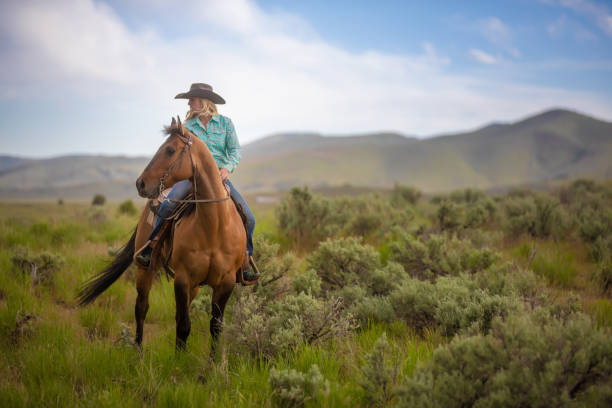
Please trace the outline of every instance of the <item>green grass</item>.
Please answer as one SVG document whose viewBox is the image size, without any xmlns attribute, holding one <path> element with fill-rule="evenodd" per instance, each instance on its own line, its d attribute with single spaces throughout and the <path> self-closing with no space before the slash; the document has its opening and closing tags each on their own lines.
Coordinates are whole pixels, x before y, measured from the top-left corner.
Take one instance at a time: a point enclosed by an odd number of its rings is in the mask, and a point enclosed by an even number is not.
<svg viewBox="0 0 612 408">
<path fill-rule="evenodd" d="M 587 310 L 594 318 L 599 328 L 600 327 L 612 327 L 612 301 L 608 299 L 598 299 L 593 303 L 587 306 Z"/>
<path fill-rule="evenodd" d="M 315 363 L 329 385 L 329 392 L 306 406 L 349 407 L 365 405 L 365 394 L 359 383 L 366 356 L 384 332 L 390 345 L 390 359 L 404 378 L 411 377 L 418 366 L 430 360 L 436 348 L 450 341 L 432 327 L 418 333 L 403 322 L 371 323 L 353 332 L 348 338 L 332 339 L 320 344 L 305 345 L 267 360 L 254 359 L 246 355 L 232 353 L 223 344 L 214 362 L 210 360 L 209 314 L 202 311 L 191 312 L 192 328 L 186 351 L 180 355 L 175 352 L 175 307 L 173 283 L 163 277 L 155 281 L 150 296 L 150 307 L 145 324 L 143 350 L 139 351 L 129 343 L 134 337 L 134 305 L 136 294 L 132 270 L 127 273 L 89 307 L 76 309 L 74 298 L 80 285 L 110 262 L 109 248 L 117 248 L 126 242 L 137 223 L 138 215 L 117 215 L 117 205 L 94 208 L 86 204 L 42 204 L 0 204 L 0 346 L 3 350 L 0 357 L 0 406 L 169 407 L 186 406 L 223 407 L 272 407 L 273 391 L 269 383 L 270 369 L 293 369 L 306 373 Z M 595 292 L 590 279 L 581 279 L 585 273 L 584 248 L 577 248 L 569 236 L 564 240 L 522 240 L 503 250 L 518 266 L 528 266 L 552 288 L 567 292 L 584 290 L 591 295 Z M 12 255 L 22 250 L 33 256 L 49 251 L 64 260 L 49 284 L 36 284 L 13 264 Z M 254 204 L 253 209 L 257 219 L 256 233 L 280 245 L 281 256 L 288 251 L 298 252 L 295 273 L 305 268 L 308 254 L 295 249 L 277 225 L 273 204 Z M 612 303 L 608 297 L 592 297 L 584 308 L 600 327 L 612 327 Z M 423 200 L 414 208 L 410 228 L 433 228 L 434 204 Z M 379 241 L 368 242 L 377 248 L 384 264 L 390 258 L 392 235 L 384 233 Z M 488 225 L 480 239 L 493 246 L 502 246 L 502 238 L 490 242 L 496 225 Z M 237 293 L 228 303 L 226 320 L 231 319 Z M 534 247 L 536 256 L 529 257 Z"/>
<path fill-rule="evenodd" d="M 560 286 L 569 287 L 573 285 L 577 272 L 573 253 L 566 245 L 562 246 L 553 242 L 534 242 L 530 243 L 524 243 L 512 251 L 513 255 L 536 273 L 545 278 L 552 284 Z"/>
</svg>

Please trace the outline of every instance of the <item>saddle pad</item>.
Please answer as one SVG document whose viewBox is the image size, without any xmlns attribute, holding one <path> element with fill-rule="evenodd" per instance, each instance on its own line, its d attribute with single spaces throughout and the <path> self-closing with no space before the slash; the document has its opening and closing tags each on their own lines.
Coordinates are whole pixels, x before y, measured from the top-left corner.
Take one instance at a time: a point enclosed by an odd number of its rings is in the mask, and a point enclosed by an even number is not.
<svg viewBox="0 0 612 408">
<path fill-rule="evenodd" d="M 149 212 L 146 220 L 148 224 L 152 227 L 154 222 L 155 216 L 153 212 L 154 211 L 149 210 Z"/>
</svg>

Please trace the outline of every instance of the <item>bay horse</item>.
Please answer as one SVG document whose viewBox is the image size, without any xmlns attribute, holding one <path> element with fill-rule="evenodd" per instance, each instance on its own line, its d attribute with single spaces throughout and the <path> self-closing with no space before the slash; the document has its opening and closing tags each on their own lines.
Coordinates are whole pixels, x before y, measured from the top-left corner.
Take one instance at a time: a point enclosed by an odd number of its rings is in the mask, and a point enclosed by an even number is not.
<svg viewBox="0 0 612 408">
<path fill-rule="evenodd" d="M 176 347 L 178 351 L 185 348 L 191 325 L 189 315 L 190 305 L 198 292 L 200 285 L 206 284 L 212 288 L 212 316 L 210 322 L 210 332 L 212 337 L 211 356 L 214 352 L 221 329 L 225 306 L 236 284 L 236 276 L 246 254 L 246 234 L 241 217 L 222 182 L 217 165 L 206 144 L 184 127 L 179 118 L 172 119 L 172 125 L 164 129 L 168 136 L 137 180 L 136 185 L 139 195 L 151 199 L 156 199 L 164 188 L 169 188 L 180 180 L 191 179 L 194 194 L 195 210 L 180 221 L 175 228 L 169 265 L 174 272 L 174 287 L 176 306 Z M 84 284 L 77 297 L 80 306 L 91 303 L 105 290 L 120 277 L 132 263 L 136 248 L 143 248 L 152 229 L 152 223 L 147 222 L 151 210 L 148 202 L 140 217 L 139 223 L 130 240 L 109 266 Z M 136 277 L 137 298 L 135 308 L 136 330 L 135 342 L 140 347 L 142 343 L 144 322 L 149 306 L 149 293 L 157 272 L 155 266 L 156 262 L 152 258 L 150 268 L 145 268 L 136 263 L 138 267 Z"/>
</svg>

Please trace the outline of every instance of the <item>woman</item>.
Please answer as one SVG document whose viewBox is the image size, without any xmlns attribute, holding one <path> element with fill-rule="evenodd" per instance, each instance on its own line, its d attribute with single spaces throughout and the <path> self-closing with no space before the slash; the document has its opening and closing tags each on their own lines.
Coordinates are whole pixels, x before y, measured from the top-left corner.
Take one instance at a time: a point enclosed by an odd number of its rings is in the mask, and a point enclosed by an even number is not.
<svg viewBox="0 0 612 408">
<path fill-rule="evenodd" d="M 176 95 L 175 99 L 188 99 L 189 110 L 184 123 L 185 127 L 206 143 L 218 166 L 220 179 L 230 188 L 230 195 L 234 202 L 241 206 L 246 219 L 247 237 L 247 250 L 250 258 L 253 254 L 253 245 L 252 241 L 255 224 L 255 218 L 243 197 L 237 191 L 229 180 L 229 176 L 235 169 L 241 159 L 240 147 L 233 124 L 230 118 L 218 114 L 216 104 L 224 104 L 225 100 L 219 95 L 215 93 L 210 85 L 202 83 L 194 83 L 188 92 Z M 166 199 L 160 205 L 155 225 L 149 237 L 149 243 L 157 235 L 165 219 L 172 213 L 177 204 Z M 190 180 L 182 180 L 174 185 L 167 198 L 177 200 L 184 198 L 190 190 L 192 184 Z M 136 260 L 145 267 L 149 265 L 152 248 L 148 244 L 137 256 Z M 244 275 L 245 280 L 255 280 L 258 276 L 257 271 L 253 272 L 249 269 Z"/>
</svg>

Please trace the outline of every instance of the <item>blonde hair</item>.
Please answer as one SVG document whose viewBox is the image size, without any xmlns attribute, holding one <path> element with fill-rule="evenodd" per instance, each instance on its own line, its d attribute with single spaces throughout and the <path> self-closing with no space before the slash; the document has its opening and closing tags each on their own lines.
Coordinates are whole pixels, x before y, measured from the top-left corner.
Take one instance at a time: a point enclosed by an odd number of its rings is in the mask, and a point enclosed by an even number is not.
<svg viewBox="0 0 612 408">
<path fill-rule="evenodd" d="M 217 107 L 213 102 L 207 99 L 203 98 L 194 98 L 199 99 L 202 105 L 202 109 L 198 110 L 189 110 L 186 115 L 186 120 L 192 119 L 192 118 L 196 117 L 204 119 L 205 118 L 210 118 L 213 116 L 218 115 Z"/>
</svg>

